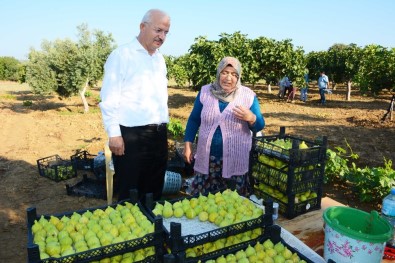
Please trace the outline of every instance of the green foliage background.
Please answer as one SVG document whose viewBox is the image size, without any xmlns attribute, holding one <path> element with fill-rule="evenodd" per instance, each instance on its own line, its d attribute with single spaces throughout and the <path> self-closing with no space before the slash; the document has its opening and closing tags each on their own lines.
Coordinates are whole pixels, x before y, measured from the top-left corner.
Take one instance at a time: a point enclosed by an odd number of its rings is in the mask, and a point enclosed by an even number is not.
<svg viewBox="0 0 395 263">
<path fill-rule="evenodd" d="M 351 85 L 358 87 L 362 93 L 376 94 L 384 89 L 394 90 L 395 84 L 395 48 L 388 48 L 373 44 L 362 47 L 352 44 L 335 44 L 326 51 L 305 53 L 302 47 L 295 47 L 290 39 L 279 41 L 261 36 L 253 39 L 238 31 L 231 34 L 221 32 L 219 40 L 210 40 L 202 36 L 196 37 L 187 54 L 177 57 L 165 56 L 168 68 L 168 78 L 174 80 L 177 86 L 188 86 L 195 90 L 214 80 L 218 63 L 224 56 L 235 56 L 242 62 L 242 82 L 253 85 L 258 83 L 276 84 L 284 75 L 288 75 L 297 87 L 305 87 L 304 76 L 308 72 L 311 80 L 317 80 L 321 69 L 325 71 L 333 85 L 346 83 L 351 91 Z M 42 42 L 41 52 L 32 48 L 29 54 L 29 60 L 23 63 L 9 57 L 0 57 L 0 79 L 25 82 L 29 83 L 37 94 L 46 94 L 54 92 L 63 97 L 75 95 L 88 85 L 92 86 L 101 79 L 106 58 L 115 47 L 112 35 L 98 30 L 90 32 L 87 25 L 83 24 L 77 27 L 79 39 L 77 43 L 68 39 Z"/>
</svg>

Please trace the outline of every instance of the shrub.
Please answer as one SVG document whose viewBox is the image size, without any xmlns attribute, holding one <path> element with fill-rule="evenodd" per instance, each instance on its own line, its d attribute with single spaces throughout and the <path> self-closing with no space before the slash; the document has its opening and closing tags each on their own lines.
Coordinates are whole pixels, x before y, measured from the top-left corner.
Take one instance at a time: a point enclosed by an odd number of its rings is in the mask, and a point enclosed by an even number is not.
<svg viewBox="0 0 395 263">
<path fill-rule="evenodd" d="M 168 126 L 168 131 L 175 139 L 180 138 L 184 135 L 184 131 L 185 131 L 181 122 L 179 119 L 173 119 L 171 117 Z"/>
</svg>

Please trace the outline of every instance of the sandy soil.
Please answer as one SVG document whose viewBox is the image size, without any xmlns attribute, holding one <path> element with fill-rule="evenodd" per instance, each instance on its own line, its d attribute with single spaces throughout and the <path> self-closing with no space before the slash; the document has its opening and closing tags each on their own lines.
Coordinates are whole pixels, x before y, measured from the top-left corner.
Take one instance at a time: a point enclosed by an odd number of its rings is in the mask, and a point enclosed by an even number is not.
<svg viewBox="0 0 395 263">
<path fill-rule="evenodd" d="M 107 137 L 103 130 L 100 112 L 97 105 L 98 90 L 94 90 L 89 98 L 90 112 L 84 115 L 82 104 L 78 97 L 62 100 L 57 97 L 36 97 L 27 89 L 20 89 L 20 86 L 0 81 L 0 238 L 0 262 L 27 262 L 27 233 L 26 210 L 31 207 L 35 207 L 38 214 L 57 214 L 99 206 L 106 205 L 106 201 L 102 199 L 66 195 L 66 184 L 73 185 L 81 180 L 82 172 L 75 178 L 57 183 L 39 175 L 36 161 L 41 158 L 57 154 L 66 160 L 78 150 L 86 150 L 93 155 L 102 150 Z M 359 165 L 382 166 L 384 157 L 395 161 L 395 120 L 382 122 L 380 120 L 388 108 L 391 94 L 384 94 L 374 99 L 353 94 L 350 102 L 344 101 L 344 91 L 340 89 L 328 98 L 327 107 L 317 105 L 319 96 L 316 89 L 311 89 L 308 103 L 303 103 L 298 100 L 293 104 L 280 101 L 276 96 L 276 88 L 270 95 L 266 88 L 258 87 L 256 89 L 267 125 L 264 131 L 265 135 L 277 134 L 280 126 L 285 126 L 287 133 L 310 139 L 326 135 L 329 141 L 329 147 L 340 146 L 345 148 L 345 139 L 350 144 L 354 152 L 360 155 Z M 169 102 L 171 117 L 180 119 L 185 124 L 197 92 L 179 88 L 169 88 Z M 361 204 L 350 195 L 349 190 L 340 186 L 324 186 L 325 195 L 351 206 L 367 210 L 377 204 Z M 33 106 L 23 106 L 24 101 L 33 101 Z M 171 145 L 175 142 L 170 140 Z"/>
</svg>

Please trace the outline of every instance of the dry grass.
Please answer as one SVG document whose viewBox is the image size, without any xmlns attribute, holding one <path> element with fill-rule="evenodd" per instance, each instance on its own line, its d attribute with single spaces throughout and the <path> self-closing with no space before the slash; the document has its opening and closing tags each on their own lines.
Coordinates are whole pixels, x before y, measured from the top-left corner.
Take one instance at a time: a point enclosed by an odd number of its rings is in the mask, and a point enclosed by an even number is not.
<svg viewBox="0 0 395 263">
<path fill-rule="evenodd" d="M 20 83 L 8 81 L 0 81 L 0 94 L 8 93 L 9 94 L 18 93 L 22 92 L 31 91 L 31 89 L 28 84 L 24 83 Z"/>
</svg>

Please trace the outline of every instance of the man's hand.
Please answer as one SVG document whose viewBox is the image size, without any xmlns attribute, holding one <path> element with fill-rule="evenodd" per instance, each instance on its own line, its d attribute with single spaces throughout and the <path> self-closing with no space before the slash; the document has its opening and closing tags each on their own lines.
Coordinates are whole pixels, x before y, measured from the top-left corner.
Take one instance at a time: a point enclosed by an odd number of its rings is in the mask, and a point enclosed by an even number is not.
<svg viewBox="0 0 395 263">
<path fill-rule="evenodd" d="M 115 137 L 110 137 L 109 140 L 109 147 L 112 153 L 113 153 L 116 155 L 124 155 L 125 148 L 124 146 L 124 142 L 122 136 L 119 136 Z"/>
</svg>

